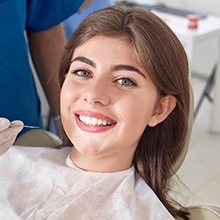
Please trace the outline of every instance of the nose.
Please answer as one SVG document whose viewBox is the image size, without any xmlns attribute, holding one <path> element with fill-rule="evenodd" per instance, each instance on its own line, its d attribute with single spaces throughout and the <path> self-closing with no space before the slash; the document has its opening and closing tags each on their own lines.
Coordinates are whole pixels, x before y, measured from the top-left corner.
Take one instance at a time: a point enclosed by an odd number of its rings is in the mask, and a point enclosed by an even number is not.
<svg viewBox="0 0 220 220">
<path fill-rule="evenodd" d="M 87 86 L 84 90 L 82 96 L 83 94 L 83 99 L 93 105 L 96 104 L 102 105 L 106 105 L 109 104 L 110 100 L 110 95 L 107 88 L 107 84 L 102 81 L 97 81 L 99 82 L 92 82 L 88 85 Z"/>
</svg>

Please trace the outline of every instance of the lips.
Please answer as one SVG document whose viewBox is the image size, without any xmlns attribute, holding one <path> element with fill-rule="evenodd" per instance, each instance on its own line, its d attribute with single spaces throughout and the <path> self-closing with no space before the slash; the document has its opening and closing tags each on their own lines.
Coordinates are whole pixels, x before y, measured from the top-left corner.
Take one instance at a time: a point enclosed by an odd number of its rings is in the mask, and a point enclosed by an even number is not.
<svg viewBox="0 0 220 220">
<path fill-rule="evenodd" d="M 79 111 L 74 112 L 76 117 L 76 121 L 79 127 L 83 130 L 91 132 L 100 132 L 105 131 L 112 128 L 115 124 L 116 126 L 116 121 L 102 114 L 95 112 L 81 110 Z"/>
</svg>

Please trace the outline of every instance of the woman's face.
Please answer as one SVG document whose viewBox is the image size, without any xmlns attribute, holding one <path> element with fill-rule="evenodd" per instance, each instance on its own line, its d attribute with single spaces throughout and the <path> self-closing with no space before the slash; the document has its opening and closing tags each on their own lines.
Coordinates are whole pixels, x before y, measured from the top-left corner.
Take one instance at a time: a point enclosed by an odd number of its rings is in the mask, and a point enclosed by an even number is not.
<svg viewBox="0 0 220 220">
<path fill-rule="evenodd" d="M 111 38 L 98 36 L 92 38 L 77 48 L 75 49 L 69 71 L 66 76 L 61 93 L 61 112 L 63 125 L 66 132 L 74 147 L 76 160 L 94 158 L 96 162 L 111 163 L 128 164 L 124 166 L 131 166 L 133 156 L 141 136 L 147 125 L 155 126 L 155 121 L 154 117 L 158 100 L 158 94 L 156 88 L 145 69 L 144 69 L 137 63 L 132 46 L 125 39 L 117 38 Z"/>
</svg>

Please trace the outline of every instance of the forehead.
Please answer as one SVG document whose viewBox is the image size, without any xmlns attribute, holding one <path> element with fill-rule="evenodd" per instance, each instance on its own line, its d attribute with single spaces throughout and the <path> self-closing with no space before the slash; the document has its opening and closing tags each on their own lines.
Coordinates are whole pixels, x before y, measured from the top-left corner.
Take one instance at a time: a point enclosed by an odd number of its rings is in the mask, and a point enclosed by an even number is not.
<svg viewBox="0 0 220 220">
<path fill-rule="evenodd" d="M 125 64 L 131 64 L 137 67 L 141 67 L 144 69 L 137 52 L 135 48 L 127 37 L 118 37 L 102 36 L 98 35 L 91 38 L 87 40 L 81 44 L 77 47 L 76 48 L 73 53 L 72 59 L 78 56 L 83 56 L 96 59 L 96 58 L 101 62 L 111 63 L 118 64 L 116 63 Z"/>
<path fill-rule="evenodd" d="M 148 70 L 140 61 L 140 57 L 138 56 L 135 48 L 127 38 L 117 37 L 111 37 L 95 36 L 86 41 L 77 47 L 73 53 L 71 65 L 78 65 L 77 62 L 72 61 L 79 61 L 85 63 L 92 63 L 92 66 L 97 68 L 98 67 L 111 68 L 118 65 L 125 66 L 131 66 L 134 68 L 139 70 L 146 78 L 151 78 Z M 87 60 L 87 62 L 84 61 Z"/>
<path fill-rule="evenodd" d="M 140 62 L 139 63 L 140 58 L 135 48 L 127 37 L 117 37 L 99 36 L 95 36 L 82 43 L 82 44 L 75 48 L 73 55 L 73 57 L 80 55 L 88 56 L 91 55 L 95 56 L 96 55 L 103 55 L 103 58 L 107 58 L 110 54 L 114 54 L 114 57 L 111 57 L 112 60 L 120 58 L 121 61 L 129 59 L 137 64 L 142 66 Z"/>
</svg>

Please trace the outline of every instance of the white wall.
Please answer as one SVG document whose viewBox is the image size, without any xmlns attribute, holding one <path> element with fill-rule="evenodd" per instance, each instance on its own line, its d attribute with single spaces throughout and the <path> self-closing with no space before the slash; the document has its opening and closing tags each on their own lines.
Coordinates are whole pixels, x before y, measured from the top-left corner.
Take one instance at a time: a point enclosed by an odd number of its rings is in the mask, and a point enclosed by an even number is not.
<svg viewBox="0 0 220 220">
<path fill-rule="evenodd" d="M 175 7 L 187 9 L 194 10 L 196 11 L 209 13 L 218 16 L 220 16 L 220 0 L 158 0 L 157 2 L 165 3 L 166 4 L 170 6 L 175 6 Z"/>
<path fill-rule="evenodd" d="M 216 38 L 198 43 L 195 45 L 194 58 L 193 65 L 191 65 L 191 67 L 194 73 L 199 73 L 197 74 L 206 78 L 209 76 L 212 70 L 214 65 L 218 58 L 218 51 L 219 53 L 218 46 L 216 48 L 216 45 L 218 45 L 218 37 L 216 37 Z M 178 8 L 187 9 L 192 11 L 205 13 L 213 15 L 218 16 L 220 17 L 220 0 L 132 0 L 138 3 L 163 3 L 169 6 Z M 206 53 L 203 52 L 206 51 Z"/>
<path fill-rule="evenodd" d="M 198 45 L 195 52 L 197 55 L 195 56 L 194 63 L 194 71 L 199 73 L 203 76 L 207 77 L 210 73 L 217 59 L 218 55 L 218 50 L 215 45 L 218 45 L 218 39 L 216 38 L 211 41 L 207 42 L 203 42 L 202 44 Z M 172 7 L 175 7 L 185 9 L 189 9 L 189 10 L 201 12 L 217 16 L 220 16 L 220 0 L 159 0 L 156 2 L 160 2 Z M 205 50 L 210 55 L 207 59 L 207 54 L 203 54 Z"/>
</svg>

